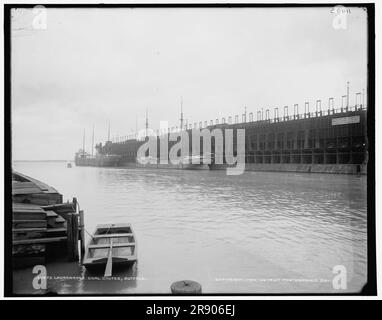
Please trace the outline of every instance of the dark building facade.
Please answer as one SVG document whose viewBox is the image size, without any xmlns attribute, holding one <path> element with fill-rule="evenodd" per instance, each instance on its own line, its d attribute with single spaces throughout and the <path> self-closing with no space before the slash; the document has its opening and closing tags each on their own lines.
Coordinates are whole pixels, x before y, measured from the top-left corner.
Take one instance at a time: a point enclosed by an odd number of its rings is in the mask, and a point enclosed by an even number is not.
<svg viewBox="0 0 382 320">
<path fill-rule="evenodd" d="M 237 154 L 236 136 L 237 129 L 245 129 L 245 160 L 247 169 L 272 170 L 283 171 L 283 167 L 287 171 L 295 171 L 298 166 L 307 165 L 319 165 L 321 169 L 327 164 L 336 172 L 335 165 L 347 165 L 352 167 L 346 171 L 357 172 L 364 171 L 368 160 L 367 121 L 367 109 L 360 105 L 350 108 L 345 108 L 337 110 L 328 110 L 300 115 L 296 115 L 253 121 L 253 116 L 249 117 L 250 121 L 245 121 L 246 117 L 243 117 L 244 122 L 228 124 L 223 120 L 219 125 L 217 119 L 215 124 L 203 127 L 211 131 L 216 128 L 227 129 L 233 129 L 234 136 L 233 143 L 233 154 Z M 120 166 L 136 163 L 137 150 L 145 141 L 133 139 L 117 142 L 107 142 L 104 146 L 100 145 L 97 146 L 99 152 L 120 155 L 122 159 Z M 192 154 L 192 140 L 191 129 L 188 129 L 190 139 L 190 149 L 188 153 Z M 211 153 L 215 153 L 214 137 L 211 141 Z M 201 139 L 200 155 L 203 155 L 203 140 Z M 169 150 L 175 142 L 169 140 Z M 217 169 L 218 165 L 214 165 L 212 157 L 212 167 Z M 158 136 L 158 156 L 159 160 L 159 134 Z M 238 117 L 235 117 L 235 122 L 238 122 Z M 305 166 L 307 171 L 312 170 Z M 201 122 L 197 128 L 201 128 Z"/>
</svg>

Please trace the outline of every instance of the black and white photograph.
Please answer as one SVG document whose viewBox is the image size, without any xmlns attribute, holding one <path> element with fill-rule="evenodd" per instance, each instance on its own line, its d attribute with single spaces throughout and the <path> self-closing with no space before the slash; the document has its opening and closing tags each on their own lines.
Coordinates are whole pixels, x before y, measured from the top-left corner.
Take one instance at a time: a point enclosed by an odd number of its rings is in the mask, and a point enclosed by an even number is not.
<svg viewBox="0 0 382 320">
<path fill-rule="evenodd" d="M 5 5 L 5 23 L 5 118 L 9 149 L 5 152 L 7 200 L 5 216 L 5 258 L 9 296 L 90 296 L 313 295 L 376 295 L 374 153 L 374 4 L 269 4 L 216 5 L 167 4 L 107 5 L 95 4 L 81 5 L 47 4 Z M 223 311 L 229 315 L 235 309 L 227 305 Z"/>
</svg>

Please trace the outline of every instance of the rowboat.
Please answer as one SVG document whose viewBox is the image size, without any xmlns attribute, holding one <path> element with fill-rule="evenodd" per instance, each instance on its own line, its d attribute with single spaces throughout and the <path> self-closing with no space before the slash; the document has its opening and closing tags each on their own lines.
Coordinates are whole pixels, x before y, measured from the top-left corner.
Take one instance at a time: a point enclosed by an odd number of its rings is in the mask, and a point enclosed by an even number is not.
<svg viewBox="0 0 382 320">
<path fill-rule="evenodd" d="M 86 249 L 84 257 L 83 264 L 89 271 L 99 271 L 104 270 L 104 276 L 111 276 L 113 269 L 132 266 L 137 260 L 137 250 L 134 233 L 130 224 L 103 224 L 97 226 Z"/>
</svg>

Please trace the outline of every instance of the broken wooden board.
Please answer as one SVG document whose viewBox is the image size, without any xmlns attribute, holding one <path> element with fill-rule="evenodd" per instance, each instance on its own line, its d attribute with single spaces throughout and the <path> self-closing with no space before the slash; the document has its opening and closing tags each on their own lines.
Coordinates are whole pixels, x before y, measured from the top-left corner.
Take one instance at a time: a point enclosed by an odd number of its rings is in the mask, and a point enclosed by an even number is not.
<svg viewBox="0 0 382 320">
<path fill-rule="evenodd" d="M 66 220 L 57 214 L 53 211 L 49 210 L 46 211 L 48 227 L 51 228 L 63 228 L 67 225 L 65 225 Z"/>
</svg>

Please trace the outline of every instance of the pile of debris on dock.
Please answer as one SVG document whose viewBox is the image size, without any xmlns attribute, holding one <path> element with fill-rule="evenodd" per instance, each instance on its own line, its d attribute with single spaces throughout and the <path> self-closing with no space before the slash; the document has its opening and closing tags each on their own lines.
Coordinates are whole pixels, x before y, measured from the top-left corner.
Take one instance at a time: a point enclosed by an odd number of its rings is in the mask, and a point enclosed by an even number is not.
<svg viewBox="0 0 382 320">
<path fill-rule="evenodd" d="M 81 240 L 81 251 L 84 251 L 84 220 L 82 211 L 77 212 L 77 201 L 74 197 L 73 202 L 62 203 L 62 195 L 58 193 L 55 189 L 39 181 L 16 172 L 13 172 L 12 187 L 12 196 L 13 200 L 12 213 L 12 242 L 13 264 L 14 268 L 26 267 L 45 263 L 47 259 L 63 256 L 68 256 L 70 260 L 74 260 L 78 259 L 78 241 Z"/>
</svg>

